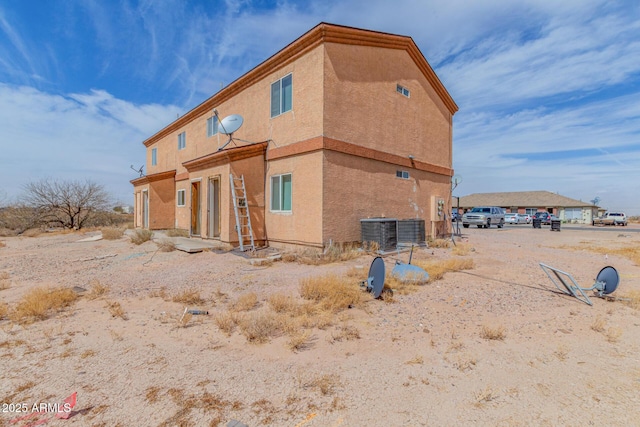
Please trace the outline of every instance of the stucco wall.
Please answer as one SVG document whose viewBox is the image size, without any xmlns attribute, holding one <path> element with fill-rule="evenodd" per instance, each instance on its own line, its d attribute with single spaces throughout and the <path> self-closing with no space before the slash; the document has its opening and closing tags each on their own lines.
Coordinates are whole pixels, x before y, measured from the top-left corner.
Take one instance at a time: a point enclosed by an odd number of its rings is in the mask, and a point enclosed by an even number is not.
<svg viewBox="0 0 640 427">
<path fill-rule="evenodd" d="M 333 138 L 405 157 L 412 155 L 418 160 L 450 168 L 452 164 L 451 137 L 452 116 L 407 52 L 402 50 L 373 47 L 326 43 L 325 74 L 324 136 Z M 406 97 L 396 91 L 397 83 L 410 90 L 410 96 Z"/>
<path fill-rule="evenodd" d="M 322 233 L 322 191 L 323 181 L 322 177 L 323 159 L 322 152 L 318 151 L 312 153 L 280 159 L 269 162 L 267 173 L 267 204 L 265 217 L 267 237 L 270 243 L 276 246 L 280 243 L 285 243 L 315 246 L 322 246 L 323 242 Z M 292 209 L 290 213 L 282 212 L 274 212 L 270 210 L 271 187 L 270 182 L 273 175 L 292 173 Z"/>
<path fill-rule="evenodd" d="M 175 215 L 175 182 L 173 176 L 171 178 L 155 181 L 149 183 L 149 229 L 164 229 L 173 228 Z"/>
<path fill-rule="evenodd" d="M 323 238 L 326 243 L 329 239 L 340 242 L 361 240 L 360 219 L 380 217 L 403 219 L 414 218 L 424 219 L 427 235 L 432 234 L 433 224 L 440 219 L 433 216 L 432 196 L 440 196 L 447 202 L 450 189 L 449 177 L 417 170 L 401 168 L 391 164 L 329 151 L 324 151 L 323 198 Z M 396 177 L 396 170 L 405 170 L 409 172 L 409 180 Z M 438 223 L 439 228 L 446 225 Z"/>
</svg>

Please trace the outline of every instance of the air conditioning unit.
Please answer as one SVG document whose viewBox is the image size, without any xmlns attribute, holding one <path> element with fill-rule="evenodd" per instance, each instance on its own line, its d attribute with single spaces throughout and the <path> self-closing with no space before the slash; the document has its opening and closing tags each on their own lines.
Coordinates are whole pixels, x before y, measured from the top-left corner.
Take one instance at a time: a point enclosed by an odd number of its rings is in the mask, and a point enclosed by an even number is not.
<svg viewBox="0 0 640 427">
<path fill-rule="evenodd" d="M 361 219 L 361 238 L 362 242 L 377 242 L 381 251 L 394 250 L 397 244 L 397 226 L 398 220 L 393 218 L 370 218 L 368 219 Z"/>
</svg>

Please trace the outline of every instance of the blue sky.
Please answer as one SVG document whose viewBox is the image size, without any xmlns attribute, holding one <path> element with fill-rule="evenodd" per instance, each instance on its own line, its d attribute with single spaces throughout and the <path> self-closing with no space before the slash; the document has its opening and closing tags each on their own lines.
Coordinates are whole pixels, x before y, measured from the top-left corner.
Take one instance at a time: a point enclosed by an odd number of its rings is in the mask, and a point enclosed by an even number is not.
<svg viewBox="0 0 640 427">
<path fill-rule="evenodd" d="M 463 180 L 454 193 L 459 196 L 481 192 L 547 190 L 587 202 L 598 196 L 603 207 L 640 216 L 640 2 L 630 1 L 592 0 L 537 1 L 519 0 L 362 0 L 326 0 L 319 2 L 248 0 L 203 1 L 63 0 L 11 0 L 0 3 L 0 205 L 15 200 L 25 183 L 38 178 L 91 179 L 104 185 L 116 200 L 132 204 L 131 180 L 138 175 L 129 166 L 139 167 L 146 160 L 142 141 L 246 72 L 322 21 L 411 36 L 461 109 L 454 117 L 454 169 Z"/>
</svg>

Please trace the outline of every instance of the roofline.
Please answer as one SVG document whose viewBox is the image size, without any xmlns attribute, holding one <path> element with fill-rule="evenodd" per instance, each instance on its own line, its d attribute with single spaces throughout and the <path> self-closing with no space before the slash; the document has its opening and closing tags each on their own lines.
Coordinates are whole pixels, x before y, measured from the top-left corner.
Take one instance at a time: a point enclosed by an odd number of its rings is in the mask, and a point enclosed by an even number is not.
<svg viewBox="0 0 640 427">
<path fill-rule="evenodd" d="M 246 73 L 212 96 L 207 99 L 143 142 L 146 148 L 175 131 L 197 117 L 207 113 L 217 106 L 230 99 L 266 76 L 294 61 L 301 56 L 323 43 L 334 43 L 405 50 L 410 56 L 427 79 L 452 115 L 458 111 L 458 107 L 411 37 L 326 23 L 322 22 Z"/>
<path fill-rule="evenodd" d="M 132 180 L 129 182 L 135 186 L 133 187 L 145 184 L 170 178 L 174 178 L 176 174 L 176 170 L 168 170 L 170 171 L 161 172 L 149 175 L 146 175 Z"/>
</svg>

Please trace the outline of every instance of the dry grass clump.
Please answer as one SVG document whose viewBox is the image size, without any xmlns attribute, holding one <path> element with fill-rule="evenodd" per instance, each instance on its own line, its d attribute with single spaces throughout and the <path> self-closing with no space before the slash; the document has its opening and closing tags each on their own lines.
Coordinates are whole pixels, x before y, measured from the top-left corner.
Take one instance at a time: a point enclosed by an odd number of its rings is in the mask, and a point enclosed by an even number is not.
<svg viewBox="0 0 640 427">
<path fill-rule="evenodd" d="M 10 286 L 10 276 L 8 272 L 0 272 L 0 290 L 4 290 L 9 288 Z"/>
<path fill-rule="evenodd" d="M 472 252 L 474 251 L 474 250 L 471 245 L 464 243 L 459 243 L 454 247 L 452 248 L 451 253 L 458 256 L 464 256 L 468 255 Z"/>
<path fill-rule="evenodd" d="M 49 288 L 41 287 L 33 289 L 25 294 L 18 303 L 13 311 L 9 313 L 10 319 L 17 323 L 23 324 L 45 319 L 53 312 L 59 312 L 68 307 L 77 300 L 78 296 L 71 288 Z"/>
<path fill-rule="evenodd" d="M 640 245 L 629 243 L 625 245 L 616 247 L 608 247 L 593 245 L 592 242 L 580 242 L 579 246 L 573 246 L 561 245 L 557 247 L 559 248 L 579 251 L 580 250 L 586 250 L 605 255 L 616 255 L 621 256 L 630 260 L 637 266 L 640 266 Z"/>
<path fill-rule="evenodd" d="M 135 231 L 135 232 L 131 237 L 131 242 L 137 245 L 140 245 L 146 242 L 151 240 L 153 236 L 153 232 L 151 230 L 145 229 L 139 229 Z"/>
<path fill-rule="evenodd" d="M 294 352 L 298 352 L 306 349 L 310 347 L 311 343 L 312 335 L 309 330 L 303 330 L 290 336 L 287 342 L 287 346 L 290 350 Z"/>
<path fill-rule="evenodd" d="M 493 340 L 502 341 L 506 338 L 506 334 L 505 327 L 501 325 L 494 328 L 484 325 L 481 330 L 480 335 L 483 339 L 489 340 Z"/>
<path fill-rule="evenodd" d="M 124 229 L 113 227 L 109 227 L 101 229 L 101 232 L 103 239 L 108 240 L 117 240 L 123 237 L 124 233 Z"/>
<path fill-rule="evenodd" d="M 238 297 L 236 301 L 233 302 L 229 307 L 235 311 L 250 311 L 258 305 L 258 299 L 255 293 L 251 292 L 251 293 L 244 294 Z"/>
<path fill-rule="evenodd" d="M 640 310 L 640 291 L 636 290 L 633 290 L 621 295 L 620 300 L 622 303 L 636 310 Z M 0 285 L 0 289 L 2 289 L 1 287 Z"/>
<path fill-rule="evenodd" d="M 305 299 L 313 301 L 318 304 L 319 308 L 325 311 L 330 311 L 335 313 L 354 306 L 358 306 L 362 301 L 363 292 L 359 287 L 346 278 L 333 275 L 326 275 L 318 277 L 303 279 L 300 288 L 300 295 Z"/>
<path fill-rule="evenodd" d="M 0 320 L 2 320 L 8 317 L 9 309 L 9 308 L 8 304 L 4 303 L 0 303 Z"/>
<path fill-rule="evenodd" d="M 328 395 L 333 394 L 336 388 L 342 385 L 338 376 L 334 374 L 325 374 L 323 375 L 314 377 L 309 379 L 298 378 L 299 386 L 305 389 L 316 389 L 323 395 Z"/>
<path fill-rule="evenodd" d="M 284 254 L 281 260 L 291 262 L 296 261 L 308 265 L 319 265 L 350 260 L 358 257 L 362 255 L 358 245 L 351 243 L 346 243 L 342 244 L 332 244 L 325 248 L 323 252 L 312 249 L 308 249 L 298 253 L 292 254 Z"/>
<path fill-rule="evenodd" d="M 417 260 L 412 263 L 428 272 L 429 276 L 428 284 L 443 278 L 445 273 L 466 270 L 474 269 L 474 263 L 473 259 L 467 258 L 455 258 L 451 259 L 436 261 L 429 261 Z"/>
<path fill-rule="evenodd" d="M 25 237 L 37 237 L 41 235 L 42 233 L 42 229 L 38 228 L 31 228 L 26 230 L 21 234 L 21 235 Z"/>
<path fill-rule="evenodd" d="M 367 252 L 376 253 L 380 250 L 380 243 L 376 241 L 364 241 L 362 245 L 363 250 Z"/>
<path fill-rule="evenodd" d="M 449 248 L 452 244 L 451 240 L 447 239 L 432 239 L 434 240 L 429 240 L 428 243 L 429 248 Z"/>
<path fill-rule="evenodd" d="M 5 242 L 0 240 L 0 248 L 6 247 L 6 243 Z"/>
<path fill-rule="evenodd" d="M 128 318 L 124 310 L 119 302 L 107 302 L 107 307 L 112 317 L 116 318 L 117 317 L 118 317 L 124 320 L 127 320 Z"/>
<path fill-rule="evenodd" d="M 181 291 L 171 296 L 171 301 L 188 305 L 201 305 L 206 303 L 206 299 L 202 298 L 200 294 L 200 291 L 194 288 L 189 288 Z"/>
<path fill-rule="evenodd" d="M 100 283 L 97 279 L 91 282 L 91 287 L 90 291 L 85 296 L 90 300 L 97 299 L 106 295 L 110 291 L 109 287 Z"/>
<path fill-rule="evenodd" d="M 345 324 L 341 326 L 335 331 L 331 334 L 331 338 L 329 340 L 330 343 L 345 341 L 349 341 L 353 340 L 360 339 L 360 331 L 354 326 Z"/>
<path fill-rule="evenodd" d="M 161 252 L 172 252 L 172 251 L 176 250 L 176 246 L 174 242 L 168 239 L 163 239 L 158 241 L 157 240 L 156 244 L 158 248 Z"/>
<path fill-rule="evenodd" d="M 299 305 L 297 301 L 291 296 L 280 293 L 276 293 L 270 295 L 267 300 L 267 302 L 273 311 L 277 313 L 295 313 L 298 311 Z"/>
<path fill-rule="evenodd" d="M 239 315 L 235 312 L 227 311 L 225 312 L 219 313 L 214 316 L 214 321 L 220 330 L 229 336 L 232 334 L 238 324 L 239 320 Z"/>
<path fill-rule="evenodd" d="M 591 324 L 590 328 L 596 332 L 603 332 L 605 331 L 606 321 L 602 316 L 597 316 L 593 323 Z"/>
<path fill-rule="evenodd" d="M 280 335 L 282 332 L 282 323 L 277 315 L 271 312 L 255 312 L 239 318 L 238 326 L 241 332 L 246 338 L 249 343 L 263 343 L 268 342 L 270 338 Z"/>
<path fill-rule="evenodd" d="M 481 406 L 484 404 L 495 400 L 498 396 L 494 390 L 489 386 L 474 395 L 476 400 L 475 405 L 477 406 Z"/>
<path fill-rule="evenodd" d="M 167 230 L 166 231 L 166 235 L 169 237 L 189 237 L 189 231 L 185 229 L 169 229 Z"/>
</svg>

